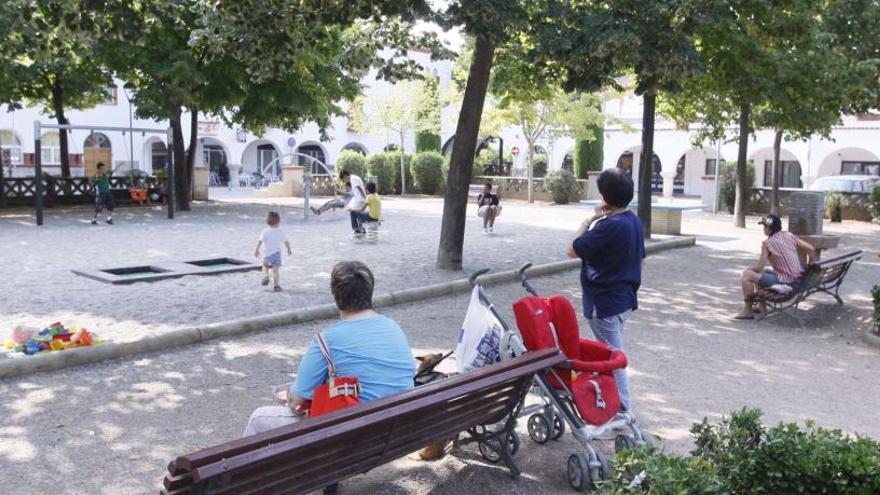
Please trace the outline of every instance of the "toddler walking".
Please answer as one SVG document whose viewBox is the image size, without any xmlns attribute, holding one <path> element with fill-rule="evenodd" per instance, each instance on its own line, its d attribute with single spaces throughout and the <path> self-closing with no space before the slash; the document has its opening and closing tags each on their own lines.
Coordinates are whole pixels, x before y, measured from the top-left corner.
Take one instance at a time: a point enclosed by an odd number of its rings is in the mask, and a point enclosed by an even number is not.
<svg viewBox="0 0 880 495">
<path fill-rule="evenodd" d="M 269 271 L 271 268 L 274 284 L 274 291 L 280 291 L 280 273 L 279 269 L 282 264 L 282 244 L 286 247 L 288 255 L 292 255 L 290 244 L 284 232 L 279 228 L 280 220 L 280 214 L 274 211 L 270 211 L 267 216 L 266 222 L 269 227 L 262 231 L 257 244 L 255 252 L 255 257 L 260 257 L 260 248 L 263 247 L 262 280 L 262 285 L 266 287 L 269 283 Z"/>
</svg>

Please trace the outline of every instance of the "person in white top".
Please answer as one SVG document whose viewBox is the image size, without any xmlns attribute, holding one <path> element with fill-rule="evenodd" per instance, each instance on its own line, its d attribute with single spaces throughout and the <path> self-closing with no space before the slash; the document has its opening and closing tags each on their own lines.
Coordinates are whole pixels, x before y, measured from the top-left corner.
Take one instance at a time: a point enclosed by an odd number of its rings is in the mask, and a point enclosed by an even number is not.
<svg viewBox="0 0 880 495">
<path fill-rule="evenodd" d="M 367 194 L 365 188 L 362 178 L 356 175 L 352 174 L 347 170 L 343 170 L 340 175 L 343 181 L 351 186 L 352 197 L 346 207 L 350 213 L 352 230 L 356 233 L 361 233 L 361 228 L 356 216 L 355 212 L 363 210 Z"/>
<path fill-rule="evenodd" d="M 286 247 L 288 255 L 292 255 L 290 244 L 285 234 L 279 227 L 281 218 L 279 213 L 274 211 L 270 211 L 267 216 L 266 222 L 268 227 L 261 232 L 255 251 L 255 257 L 260 257 L 260 252 L 261 246 L 263 247 L 262 280 L 262 285 L 267 286 L 269 282 L 269 270 L 271 269 L 274 282 L 274 291 L 280 291 L 280 268 L 282 264 L 282 246 Z"/>
</svg>

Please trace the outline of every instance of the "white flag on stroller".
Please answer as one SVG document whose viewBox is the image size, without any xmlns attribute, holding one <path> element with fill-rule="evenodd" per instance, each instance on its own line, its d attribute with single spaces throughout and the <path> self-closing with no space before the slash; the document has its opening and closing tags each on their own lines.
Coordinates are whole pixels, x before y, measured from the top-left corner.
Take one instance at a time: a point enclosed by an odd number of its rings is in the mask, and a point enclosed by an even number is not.
<svg viewBox="0 0 880 495">
<path fill-rule="evenodd" d="M 479 290 L 476 286 L 472 292 L 470 302 L 461 328 L 455 353 L 459 373 L 482 367 L 497 362 L 501 360 L 501 346 L 504 330 L 500 322 L 480 300 L 479 295 Z"/>
</svg>

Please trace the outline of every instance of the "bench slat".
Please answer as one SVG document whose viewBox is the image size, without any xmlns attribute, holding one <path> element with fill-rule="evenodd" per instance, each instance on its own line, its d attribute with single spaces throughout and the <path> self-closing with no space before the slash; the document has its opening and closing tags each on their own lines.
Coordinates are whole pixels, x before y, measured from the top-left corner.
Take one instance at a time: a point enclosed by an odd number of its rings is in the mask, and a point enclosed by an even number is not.
<svg viewBox="0 0 880 495">
<path fill-rule="evenodd" d="M 330 440 L 328 435 L 335 437 L 359 431 L 366 425 L 393 421 L 394 416 L 412 414 L 422 414 L 432 416 L 444 416 L 450 414 L 441 405 L 448 401 L 466 396 L 471 396 L 469 403 L 480 403 L 485 393 L 493 391 L 490 387 L 484 386 L 479 382 L 468 384 L 463 388 L 471 390 L 466 393 L 457 389 L 450 389 L 433 396 L 423 397 L 411 402 L 397 407 L 394 415 L 390 416 L 387 411 L 379 411 L 354 419 L 331 430 L 318 431 L 290 439 L 253 451 L 194 469 L 193 477 L 196 482 L 226 473 L 244 466 L 257 464 L 280 454 L 301 449 L 305 446 Z M 502 384 L 495 387 L 507 387 L 510 393 L 515 391 L 510 381 L 506 381 Z M 473 394 L 477 391 L 482 392 L 478 395 Z"/>
<path fill-rule="evenodd" d="M 209 493 L 303 493 L 355 475 L 417 450 L 434 441 L 450 437 L 479 424 L 494 424 L 502 420 L 516 407 L 527 392 L 535 373 L 561 364 L 566 359 L 555 349 L 547 349 L 430 384 L 410 391 L 311 420 L 280 428 L 252 437 L 232 441 L 178 458 L 169 465 L 169 473 L 165 478 L 165 493 L 189 493 L 197 487 L 207 487 Z"/>
<path fill-rule="evenodd" d="M 274 431 L 234 440 L 178 457 L 174 462 L 176 468 L 181 472 L 191 470 L 196 467 L 260 448 L 270 443 L 274 443 L 346 422 L 351 418 L 368 414 L 372 411 L 390 408 L 411 401 L 415 397 L 431 395 L 455 387 L 504 373 L 523 366 L 526 373 L 532 374 L 545 368 L 544 361 L 551 360 L 557 361 L 554 367 L 565 360 L 564 356 L 559 355 L 550 348 L 549 352 L 540 351 L 528 353 L 515 359 L 419 387 L 404 393 L 376 400 L 364 405 L 292 425 L 281 431 Z"/>
</svg>

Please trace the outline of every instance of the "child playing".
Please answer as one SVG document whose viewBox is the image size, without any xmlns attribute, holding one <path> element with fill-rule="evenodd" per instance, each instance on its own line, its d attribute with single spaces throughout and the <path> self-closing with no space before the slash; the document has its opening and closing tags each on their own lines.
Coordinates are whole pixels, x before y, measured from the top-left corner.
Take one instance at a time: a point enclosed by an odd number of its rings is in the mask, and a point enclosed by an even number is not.
<svg viewBox="0 0 880 495">
<path fill-rule="evenodd" d="M 357 223 L 357 228 L 354 235 L 363 235 L 365 231 L 362 223 L 381 220 L 381 201 L 377 192 L 377 188 L 375 183 L 371 182 L 366 185 L 367 195 L 363 207 L 357 210 L 352 209 L 352 215 Z"/>
<path fill-rule="evenodd" d="M 260 249 L 263 245 L 262 285 L 267 286 L 269 282 L 269 269 L 271 269 L 274 282 L 274 291 L 281 291 L 280 282 L 280 274 L 279 269 L 282 264 L 282 253 L 281 255 L 282 243 L 286 248 L 288 255 L 292 255 L 290 244 L 284 232 L 278 228 L 280 223 L 280 214 L 274 211 L 270 211 L 267 216 L 266 222 L 269 227 L 263 230 L 258 241 L 255 252 L 255 257 L 260 257 Z"/>
<path fill-rule="evenodd" d="M 107 209 L 107 217 L 106 222 L 112 226 L 113 222 L 112 216 L 114 207 L 112 195 L 110 187 L 110 180 L 112 172 L 105 171 L 105 164 L 101 162 L 97 162 L 97 174 L 91 180 L 91 184 L 94 186 L 96 195 L 95 204 L 95 214 L 90 224 L 97 225 L 99 215 L 106 206 Z"/>
</svg>

